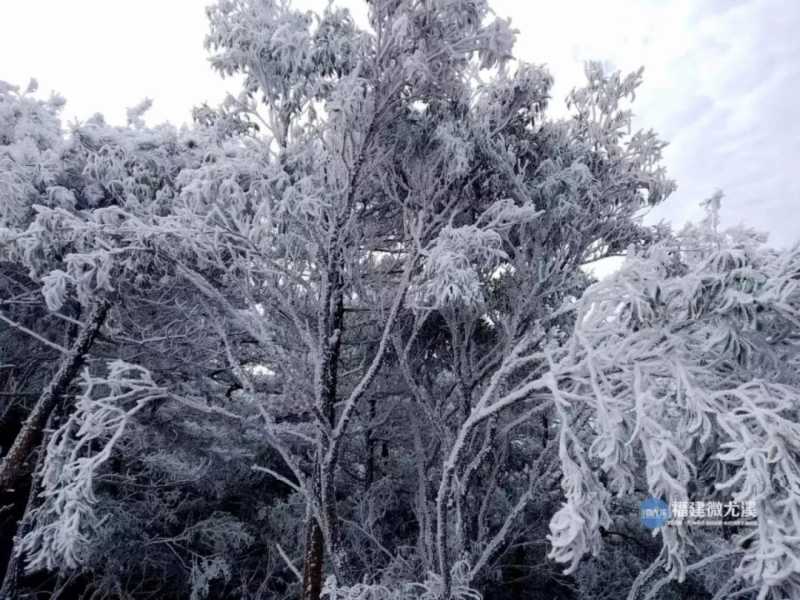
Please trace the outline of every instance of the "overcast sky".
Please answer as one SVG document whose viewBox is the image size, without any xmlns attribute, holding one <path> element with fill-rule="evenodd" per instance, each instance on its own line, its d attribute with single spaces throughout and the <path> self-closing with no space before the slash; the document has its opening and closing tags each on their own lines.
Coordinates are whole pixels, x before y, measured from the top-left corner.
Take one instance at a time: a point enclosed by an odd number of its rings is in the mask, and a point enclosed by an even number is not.
<svg viewBox="0 0 800 600">
<path fill-rule="evenodd" d="M 635 105 L 638 127 L 655 128 L 669 143 L 665 163 L 680 189 L 670 200 L 647 217 L 650 222 L 665 218 L 676 226 L 700 216 L 699 202 L 718 188 L 724 189 L 723 223 L 742 223 L 769 232 L 773 243 L 786 246 L 800 237 L 800 0 L 494 0 L 491 5 L 520 31 L 516 55 L 523 60 L 548 64 L 557 81 L 553 99 L 560 104 L 568 90 L 581 83 L 583 61 L 593 59 L 626 71 L 645 66 L 645 82 Z M 84 119 L 99 111 L 114 123 L 124 122 L 124 109 L 149 96 L 156 101 L 147 122 L 188 122 L 192 106 L 206 100 L 214 104 L 222 99 L 228 87 L 208 68 L 203 43 L 206 27 L 204 8 L 209 0 L 0 0 L 0 80 L 22 85 L 35 76 L 45 94 L 54 89 L 68 99 L 66 117 Z M 304 0 L 299 6 L 323 9 L 326 0 Z M 363 14 L 363 2 L 348 0 L 341 3 Z"/>
</svg>

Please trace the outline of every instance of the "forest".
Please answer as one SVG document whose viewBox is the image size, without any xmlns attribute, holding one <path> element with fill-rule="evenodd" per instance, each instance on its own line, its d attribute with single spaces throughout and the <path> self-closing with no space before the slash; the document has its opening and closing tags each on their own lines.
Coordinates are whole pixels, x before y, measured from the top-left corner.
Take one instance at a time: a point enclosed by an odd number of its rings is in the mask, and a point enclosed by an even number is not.
<svg viewBox="0 0 800 600">
<path fill-rule="evenodd" d="M 218 106 L 197 105 L 190 126 L 147 125 L 148 99 L 128 110 L 126 126 L 109 125 L 100 114 L 69 125 L 62 122 L 63 97 L 43 97 L 34 79 L 26 87 L 0 82 L 0 599 L 603 600 L 800 599 L 800 246 L 773 249 L 760 231 L 721 227 L 722 192 L 704 201 L 705 218 L 680 230 L 644 224 L 643 214 L 677 189 L 663 166 L 664 143 L 653 130 L 632 130 L 632 104 L 644 73 L 609 72 L 599 63 L 587 63 L 585 84 L 566 97 L 567 116 L 551 117 L 553 74 L 514 56 L 515 30 L 483 0 L 368 0 L 369 27 L 359 27 L 349 12 L 331 4 L 316 13 L 299 11 L 283 0 L 218 0 L 207 9 L 210 66 L 242 88 Z M 622 257 L 622 267 L 598 280 L 590 267 L 611 257 Z M 669 515 L 644 509 L 669 505 Z"/>
</svg>

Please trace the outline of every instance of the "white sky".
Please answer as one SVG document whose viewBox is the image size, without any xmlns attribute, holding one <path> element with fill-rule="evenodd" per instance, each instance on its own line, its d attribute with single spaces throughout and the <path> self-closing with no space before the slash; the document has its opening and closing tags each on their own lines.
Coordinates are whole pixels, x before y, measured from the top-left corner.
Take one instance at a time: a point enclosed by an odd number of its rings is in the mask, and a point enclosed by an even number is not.
<svg viewBox="0 0 800 600">
<path fill-rule="evenodd" d="M 556 79 L 554 102 L 561 103 L 567 91 L 582 82 L 582 62 L 594 58 L 626 71 L 645 65 L 645 82 L 635 106 L 638 127 L 652 127 L 671 143 L 666 153 L 666 164 L 680 191 L 648 217 L 648 221 L 667 219 L 676 226 L 701 215 L 697 204 L 718 188 L 724 189 L 723 223 L 742 223 L 769 232 L 774 243 L 785 246 L 800 237 L 800 0 L 494 0 L 491 5 L 520 31 L 516 54 L 522 60 L 548 64 Z M 191 107 L 204 101 L 218 102 L 236 86 L 222 81 L 207 65 L 203 41 L 206 31 L 205 0 L 0 0 L 0 79 L 24 86 L 32 75 L 38 79 L 43 93 L 54 89 L 67 99 L 66 119 L 84 119 L 99 111 L 111 122 L 123 123 L 126 108 L 149 96 L 156 101 L 147 119 L 151 124 L 168 120 L 178 124 L 189 120 Z M 306 0 L 296 3 L 304 8 L 324 8 L 327 0 Z M 363 14 L 363 3 L 357 0 L 339 2 Z"/>
</svg>

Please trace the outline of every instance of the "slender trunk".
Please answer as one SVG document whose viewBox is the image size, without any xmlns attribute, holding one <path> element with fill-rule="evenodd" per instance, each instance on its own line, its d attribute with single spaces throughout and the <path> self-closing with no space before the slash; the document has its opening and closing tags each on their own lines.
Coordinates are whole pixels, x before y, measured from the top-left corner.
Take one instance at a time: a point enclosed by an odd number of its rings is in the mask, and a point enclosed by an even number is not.
<svg viewBox="0 0 800 600">
<path fill-rule="evenodd" d="M 327 271 L 327 282 L 319 330 L 322 353 L 319 401 L 321 412 L 329 422 L 330 431 L 334 430 L 336 423 L 335 406 L 337 394 L 339 358 L 344 329 L 344 256 L 342 252 L 344 241 L 341 237 L 354 210 L 357 190 L 366 158 L 366 150 L 370 146 L 376 130 L 374 114 L 352 169 L 343 211 L 335 216 L 328 242 Z M 313 516 L 307 520 L 306 561 L 304 567 L 303 600 L 319 600 L 319 592 L 314 595 L 305 591 L 315 589 L 314 582 L 321 579 L 322 561 L 325 541 L 335 569 L 340 578 L 347 579 L 342 570 L 345 561 L 340 547 L 341 537 L 336 509 L 335 486 L 335 475 L 338 457 L 335 450 L 330 460 L 326 460 L 328 445 L 336 442 L 331 438 L 325 439 L 323 434 L 323 442 L 318 448 L 317 466 L 318 470 L 318 496 L 321 501 L 321 517 L 325 522 L 325 532 Z M 317 539 L 322 539 L 322 547 L 318 546 Z"/>
<path fill-rule="evenodd" d="M 442 600 L 451 600 L 451 588 L 450 557 L 448 535 L 448 514 L 451 507 L 455 502 L 454 493 L 452 486 L 454 477 L 468 438 L 475 424 L 474 420 L 467 419 L 464 423 L 443 466 L 439 489 L 436 500 L 436 543 L 439 568 L 442 579 Z"/>
<path fill-rule="evenodd" d="M 426 463 L 426 455 L 421 432 L 422 428 L 417 415 L 413 414 L 412 429 L 414 440 L 415 462 L 417 478 L 416 507 L 416 513 L 419 531 L 418 538 L 419 551 L 426 569 L 431 571 L 435 570 L 434 562 L 433 539 L 428 501 L 428 481 Z"/>
<path fill-rule="evenodd" d="M 365 496 L 370 491 L 375 479 L 375 448 L 376 442 L 372 426 L 375 420 L 377 399 L 373 396 L 370 396 L 368 403 L 367 425 L 365 429 L 364 438 L 365 451 L 366 455 L 364 477 L 364 490 Z M 365 545 L 362 551 L 365 564 L 369 572 L 372 568 L 373 554 L 371 545 Z M 384 450 L 386 450 L 386 445 L 384 441 Z"/>
<path fill-rule="evenodd" d="M 306 526 L 302 600 L 319 600 L 322 588 L 322 571 L 324 555 L 324 544 L 323 533 L 316 519 L 311 514 L 307 517 Z"/>
<path fill-rule="evenodd" d="M 375 444 L 374 433 L 371 425 L 374 421 L 376 416 L 376 405 L 377 401 L 374 396 L 369 398 L 368 405 L 368 415 L 367 426 L 365 430 L 364 438 L 366 457 L 364 487 L 364 491 L 367 493 L 374 483 L 375 475 Z"/>
<path fill-rule="evenodd" d="M 442 475 L 442 482 L 437 497 L 436 507 L 437 519 L 437 553 L 439 570 L 442 580 L 442 600 L 450 600 L 451 596 L 451 577 L 449 560 L 447 523 L 449 504 L 451 498 L 450 489 L 450 482 L 454 470 L 446 468 Z"/>
<path fill-rule="evenodd" d="M 344 318 L 343 285 L 340 275 L 340 259 L 334 257 L 329 266 L 328 286 L 330 291 L 329 299 L 324 309 L 326 313 L 321 326 L 322 357 L 321 388 L 319 398 L 321 413 L 328 422 L 331 431 L 335 425 L 335 406 L 338 384 L 338 367 Z M 303 600 L 319 600 L 321 592 L 325 545 L 326 540 L 321 525 L 309 510 L 306 522 L 306 533 L 303 578 Z M 333 480 L 335 465 L 326 465 L 324 459 L 329 441 L 323 434 L 316 455 L 315 494 L 321 502 L 321 518 L 325 520 L 327 526 L 329 551 L 335 555 L 338 532 Z"/>
<path fill-rule="evenodd" d="M 462 536 L 458 547 L 458 553 L 462 552 L 469 541 L 478 541 L 478 515 L 476 510 L 469 510 L 470 493 L 476 481 L 478 472 L 491 453 L 495 445 L 497 430 L 497 419 L 495 415 L 487 421 L 483 440 L 480 448 L 466 467 L 462 475 L 458 492 L 458 504 L 465 513 L 470 515 L 468 519 L 458 521 L 459 530 Z M 481 479 L 484 485 L 486 480 Z"/>
<path fill-rule="evenodd" d="M 59 399 L 67 390 L 74 379 L 105 320 L 109 307 L 108 301 L 101 301 L 94 308 L 90 314 L 85 325 L 67 354 L 62 357 L 58 370 L 39 398 L 26 420 L 8 452 L 0 464 L 0 490 L 11 490 L 21 478 L 30 474 L 31 466 L 28 460 L 32 452 L 41 439 L 43 430 L 48 419 Z"/>
</svg>

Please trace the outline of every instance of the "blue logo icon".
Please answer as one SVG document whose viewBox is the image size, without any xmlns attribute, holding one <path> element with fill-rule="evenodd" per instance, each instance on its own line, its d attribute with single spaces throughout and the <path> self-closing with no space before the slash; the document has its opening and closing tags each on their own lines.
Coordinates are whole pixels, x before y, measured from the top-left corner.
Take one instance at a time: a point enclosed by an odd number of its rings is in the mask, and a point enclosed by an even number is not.
<svg viewBox="0 0 800 600">
<path fill-rule="evenodd" d="M 649 529 L 655 529 L 663 526 L 671 518 L 671 513 L 667 503 L 658 498 L 650 497 L 641 502 L 640 507 L 640 518 L 643 525 Z"/>
</svg>

